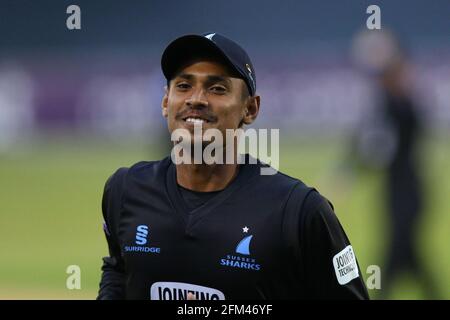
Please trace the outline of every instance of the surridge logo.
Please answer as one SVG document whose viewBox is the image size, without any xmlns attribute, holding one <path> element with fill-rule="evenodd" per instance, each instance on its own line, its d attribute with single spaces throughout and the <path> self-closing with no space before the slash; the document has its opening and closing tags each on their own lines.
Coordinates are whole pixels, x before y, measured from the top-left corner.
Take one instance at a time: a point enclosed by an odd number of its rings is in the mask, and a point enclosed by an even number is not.
<svg viewBox="0 0 450 320">
<path fill-rule="evenodd" d="M 243 238 L 237 245 L 235 251 L 236 255 L 232 254 L 228 254 L 220 260 L 220 264 L 223 266 L 231 267 L 250 270 L 258 271 L 261 269 L 261 265 L 256 262 L 256 259 L 244 256 L 250 256 L 250 246 L 253 235 L 248 235 Z M 248 233 L 249 229 L 246 225 L 242 230 L 244 233 Z"/>
<path fill-rule="evenodd" d="M 137 227 L 136 238 L 136 244 L 140 245 L 144 245 L 147 243 L 148 227 L 149 226 L 144 225 L 140 225 Z"/>
<path fill-rule="evenodd" d="M 125 246 L 124 249 L 125 252 L 134 252 L 155 253 L 160 253 L 161 249 L 158 247 L 153 247 L 143 246 L 148 243 L 149 227 L 146 225 L 139 225 L 136 229 L 135 242 L 137 246 Z"/>
</svg>

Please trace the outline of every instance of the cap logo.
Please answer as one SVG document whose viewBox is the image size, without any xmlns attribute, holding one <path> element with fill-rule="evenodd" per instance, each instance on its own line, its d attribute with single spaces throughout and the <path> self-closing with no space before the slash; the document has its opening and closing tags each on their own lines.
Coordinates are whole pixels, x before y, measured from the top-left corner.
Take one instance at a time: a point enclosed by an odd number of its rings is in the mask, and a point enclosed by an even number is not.
<svg viewBox="0 0 450 320">
<path fill-rule="evenodd" d="M 217 33 L 211 33 L 207 35 L 204 37 L 210 40 L 212 40 L 212 39 L 215 35 Z"/>
<path fill-rule="evenodd" d="M 252 72 L 250 65 L 247 63 L 245 66 L 247 69 L 249 73 L 253 73 Z"/>
</svg>

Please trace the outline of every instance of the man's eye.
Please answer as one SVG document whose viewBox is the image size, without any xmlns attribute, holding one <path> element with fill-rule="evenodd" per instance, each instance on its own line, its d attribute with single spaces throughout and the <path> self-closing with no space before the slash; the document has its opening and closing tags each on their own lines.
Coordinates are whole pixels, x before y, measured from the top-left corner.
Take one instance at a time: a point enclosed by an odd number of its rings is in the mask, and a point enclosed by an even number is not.
<svg viewBox="0 0 450 320">
<path fill-rule="evenodd" d="M 185 89 L 183 90 L 188 89 L 190 88 L 190 85 L 186 83 L 180 83 L 175 86 L 180 89 Z"/>
<path fill-rule="evenodd" d="M 226 92 L 226 88 L 222 86 L 214 86 L 209 89 L 215 93 L 224 93 Z"/>
</svg>

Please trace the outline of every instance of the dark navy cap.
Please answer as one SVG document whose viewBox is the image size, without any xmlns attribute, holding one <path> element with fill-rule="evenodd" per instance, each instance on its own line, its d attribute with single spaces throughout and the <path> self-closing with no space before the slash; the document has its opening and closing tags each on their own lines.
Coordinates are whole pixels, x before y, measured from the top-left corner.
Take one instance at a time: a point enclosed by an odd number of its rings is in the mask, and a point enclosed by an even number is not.
<svg viewBox="0 0 450 320">
<path fill-rule="evenodd" d="M 256 91 L 256 80 L 253 65 L 248 55 L 243 48 L 233 41 L 217 33 L 210 33 L 202 35 L 186 35 L 176 39 L 168 45 L 162 55 L 161 64 L 162 70 L 165 77 L 169 81 L 173 78 L 182 65 L 188 61 L 197 57 L 216 57 L 223 61 L 244 80 L 247 85 L 250 95 L 253 96 Z"/>
</svg>

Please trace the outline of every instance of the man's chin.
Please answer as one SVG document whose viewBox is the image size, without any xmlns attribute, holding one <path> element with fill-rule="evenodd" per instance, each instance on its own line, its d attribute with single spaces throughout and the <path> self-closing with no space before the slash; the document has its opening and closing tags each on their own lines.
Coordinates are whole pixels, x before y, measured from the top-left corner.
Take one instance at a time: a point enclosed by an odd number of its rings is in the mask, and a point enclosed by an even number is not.
<svg viewBox="0 0 450 320">
<path fill-rule="evenodd" d="M 219 151 L 224 149 L 224 147 L 221 143 L 220 145 L 216 144 L 212 145 L 215 141 L 209 141 L 201 139 L 194 139 L 194 141 L 188 138 L 184 137 L 183 138 L 180 142 L 174 143 L 174 146 L 178 146 L 178 148 L 182 148 L 182 149 L 192 153 L 193 155 L 194 151 L 194 150 L 198 152 L 199 149 L 203 153 L 208 146 L 210 146 L 211 150 L 211 151 L 215 150 Z"/>
<path fill-rule="evenodd" d="M 191 150 L 199 149 L 199 147 L 202 151 L 203 152 L 209 145 L 213 143 L 213 141 L 209 141 L 201 139 L 193 139 L 195 140 L 188 144 Z M 215 149 L 224 147 L 222 146 L 220 146 L 214 145 Z M 187 144 L 186 145 L 187 147 Z"/>
</svg>

